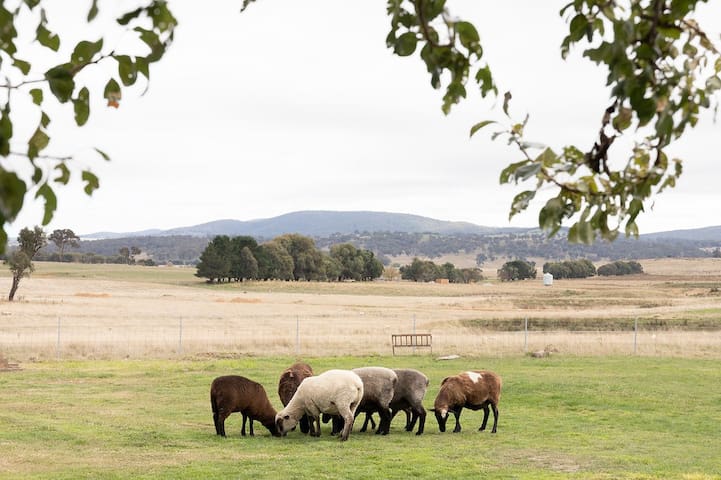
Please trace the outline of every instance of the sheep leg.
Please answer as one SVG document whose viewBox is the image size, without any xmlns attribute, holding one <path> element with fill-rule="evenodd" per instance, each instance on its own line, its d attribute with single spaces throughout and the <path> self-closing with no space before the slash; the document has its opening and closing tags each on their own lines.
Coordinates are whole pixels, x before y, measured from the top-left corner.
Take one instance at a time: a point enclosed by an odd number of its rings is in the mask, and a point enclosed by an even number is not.
<svg viewBox="0 0 721 480">
<path fill-rule="evenodd" d="M 249 416 L 249 434 L 250 436 L 254 436 L 253 423 L 254 423 L 253 418 L 252 416 Z"/>
<path fill-rule="evenodd" d="M 492 409 L 494 414 L 494 420 L 493 427 L 491 431 L 491 433 L 496 433 L 497 429 L 497 423 L 499 414 L 498 409 L 496 404 L 491 404 Z"/>
<path fill-rule="evenodd" d="M 346 441 L 348 438 L 354 422 L 354 417 L 352 413 L 346 412 L 343 416 L 344 424 L 343 429 L 340 436 L 340 441 Z"/>
<path fill-rule="evenodd" d="M 368 424 L 372 421 L 372 413 L 368 412 L 365 412 L 366 414 L 364 422 L 360 430 L 358 431 L 362 433 L 367 431 Z M 373 422 L 373 424 L 371 428 L 375 428 L 375 422 Z"/>
<path fill-rule="evenodd" d="M 320 417 L 310 416 L 308 416 L 309 424 L 309 435 L 313 437 L 319 437 L 320 435 Z M 316 427 L 317 425 L 317 429 L 316 431 Z"/>
<path fill-rule="evenodd" d="M 408 431 L 412 431 L 415 425 L 418 418 L 418 416 L 416 412 L 409 408 L 405 408 L 404 411 L 406 415 L 406 425 L 405 430 Z"/>
<path fill-rule="evenodd" d="M 479 429 L 479 431 L 484 431 L 486 428 L 487 422 L 489 415 L 489 407 L 487 403 L 483 405 L 483 410 L 484 414 L 482 424 Z"/>
<path fill-rule="evenodd" d="M 216 420 L 216 434 L 226 438 L 225 426 L 224 423 L 229 414 L 225 414 L 224 412 L 217 412 L 214 417 L 217 415 L 217 419 L 213 418 Z"/>
<path fill-rule="evenodd" d="M 426 417 L 426 412 L 422 405 L 418 407 L 418 410 L 413 412 L 415 417 L 418 421 L 419 426 L 416 435 L 420 435 L 423 434 Z"/>
<path fill-rule="evenodd" d="M 461 427 L 459 417 L 460 419 L 461 409 L 457 409 L 459 410 L 454 410 L 453 413 L 455 417 L 455 423 L 456 421 L 455 427 L 453 431 L 453 433 L 457 433 L 461 432 Z"/>
<path fill-rule="evenodd" d="M 242 423 L 241 436 L 246 436 L 246 427 L 247 415 L 244 413 L 242 413 Z M 251 423 L 252 425 L 252 420 Z"/>
<path fill-rule="evenodd" d="M 382 407 L 379 411 L 380 419 L 378 428 L 376 434 L 386 435 L 389 433 L 391 418 L 391 412 L 389 408 L 384 409 Z"/>
<path fill-rule="evenodd" d="M 309 430 L 309 419 L 307 415 L 303 415 L 299 421 L 300 425 L 300 429 L 302 433 L 307 434 L 308 434 Z"/>
</svg>

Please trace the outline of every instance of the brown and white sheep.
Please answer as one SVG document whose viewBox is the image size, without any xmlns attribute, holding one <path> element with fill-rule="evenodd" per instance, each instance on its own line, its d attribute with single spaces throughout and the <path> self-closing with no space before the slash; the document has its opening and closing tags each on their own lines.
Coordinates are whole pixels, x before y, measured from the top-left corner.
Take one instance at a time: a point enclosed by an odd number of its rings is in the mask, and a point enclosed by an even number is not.
<svg viewBox="0 0 721 480">
<path fill-rule="evenodd" d="M 271 404 L 263 386 L 258 383 L 238 375 L 220 376 L 213 380 L 210 391 L 210 397 L 214 423 L 217 435 L 226 436 L 225 427 L 225 420 L 232 412 L 241 412 L 243 420 L 241 435 L 245 437 L 245 430 L 246 420 L 250 419 L 250 435 L 254 437 L 253 426 L 253 421 L 257 420 L 270 431 L 273 436 L 280 436 L 275 423 L 276 411 Z"/>
<path fill-rule="evenodd" d="M 496 433 L 498 416 L 498 404 L 500 399 L 502 384 L 501 377 L 490 371 L 466 371 L 454 376 L 443 379 L 440 389 L 434 403 L 434 412 L 441 432 L 445 432 L 446 423 L 449 411 L 455 415 L 456 424 L 453 433 L 461 432 L 459 418 L 463 407 L 473 410 L 483 409 L 484 413 L 482 424 L 478 431 L 485 430 L 489 414 L 489 407 L 493 409 L 494 419 L 492 433 Z"/>
<path fill-rule="evenodd" d="M 313 376 L 313 371 L 309 364 L 301 362 L 297 362 L 285 370 L 280 376 L 278 388 L 278 394 L 283 406 L 287 406 L 300 384 L 305 378 Z M 299 421 L 300 429 L 302 433 L 307 434 L 309 431 L 309 421 L 307 415 L 303 415 Z"/>
<path fill-rule="evenodd" d="M 349 370 L 340 370 L 336 369 L 327 371 L 319 375 L 305 378 L 301 383 L 287 406 L 275 416 L 277 430 L 284 435 L 293 428 L 304 414 L 309 416 L 309 432 L 311 436 L 320 436 L 320 414 L 337 415 L 343 418 L 344 426 L 339 440 L 343 441 L 347 440 L 351 431 L 356 410 L 363 397 L 363 382 L 357 374 Z"/>
</svg>

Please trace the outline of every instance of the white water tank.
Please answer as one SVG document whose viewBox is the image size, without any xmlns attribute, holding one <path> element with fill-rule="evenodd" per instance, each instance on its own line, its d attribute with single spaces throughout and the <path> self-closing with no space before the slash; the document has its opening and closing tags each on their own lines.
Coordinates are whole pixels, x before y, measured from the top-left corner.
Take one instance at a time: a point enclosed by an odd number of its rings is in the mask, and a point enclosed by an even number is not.
<svg viewBox="0 0 721 480">
<path fill-rule="evenodd" d="M 551 286 L 553 283 L 553 275 L 550 273 L 544 273 L 543 278 L 543 282 L 544 286 Z"/>
</svg>

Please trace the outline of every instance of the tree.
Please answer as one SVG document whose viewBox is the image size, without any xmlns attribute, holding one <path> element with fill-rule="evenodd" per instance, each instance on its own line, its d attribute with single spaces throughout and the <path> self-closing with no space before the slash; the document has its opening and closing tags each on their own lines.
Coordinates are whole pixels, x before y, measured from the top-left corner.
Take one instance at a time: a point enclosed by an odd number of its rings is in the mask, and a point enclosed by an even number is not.
<svg viewBox="0 0 721 480">
<path fill-rule="evenodd" d="M 534 262 L 531 262 L 523 260 L 514 260 L 505 263 L 497 272 L 498 278 L 502 281 L 511 281 L 536 278 L 537 274 Z"/>
<path fill-rule="evenodd" d="M 287 251 L 280 243 L 274 240 L 261 244 L 258 248 L 256 257 L 258 261 L 259 269 L 259 278 L 265 279 L 292 280 L 293 278 L 294 264 L 293 259 Z"/>
<path fill-rule="evenodd" d="M 241 281 L 248 278 L 249 280 L 258 278 L 258 274 L 259 270 L 258 263 L 253 254 L 248 246 L 244 246 L 241 251 L 239 257 L 239 269 L 237 278 Z"/>
<path fill-rule="evenodd" d="M 0 171 L 0 253 L 5 251 L 7 240 L 5 225 L 15 219 L 23 207 L 25 194 L 29 193 L 44 200 L 43 226 L 51 221 L 57 206 L 57 199 L 54 189 L 61 185 L 67 185 L 78 172 L 73 172 L 76 153 L 49 154 L 45 153 L 50 144 L 51 103 L 72 104 L 75 124 L 79 127 L 85 125 L 90 115 L 91 96 L 100 95 L 107 100 L 108 107 L 118 108 L 123 88 L 135 84 L 140 75 L 149 80 L 151 64 L 161 59 L 173 39 L 176 21 L 164 0 L 143 0 L 140 7 L 120 13 L 114 26 L 107 26 L 106 33 L 110 38 L 113 29 L 123 31 L 127 40 L 118 45 L 110 45 L 103 37 L 80 41 L 74 48 L 69 58 L 58 57 L 63 34 L 49 30 L 52 24 L 44 7 L 49 2 L 40 0 L 19 0 L 0 4 L 0 54 L 3 82 L 0 87 L 6 94 L 0 100 L 0 158 L 7 159 Z M 86 76 L 80 74 L 91 69 L 102 75 L 105 70 L 99 65 L 113 62 L 117 64 L 116 75 L 109 75 L 102 91 L 90 91 Z M 46 49 L 37 61 L 28 61 L 25 42 L 15 42 L 19 38 L 27 38 L 34 35 L 36 44 Z M 86 194 L 91 195 L 99 186 L 99 179 L 88 167 L 79 172 Z M 81 22 L 92 23 L 98 16 L 100 7 L 98 0 L 92 0 L 89 10 L 79 16 Z M 38 119 L 37 125 L 14 125 L 13 112 L 20 112 L 19 118 Z M 31 100 L 37 109 L 37 115 L 29 115 L 23 111 L 27 100 Z M 109 155 L 96 148 L 91 153 L 109 161 Z M 15 133 L 29 131 L 25 138 L 16 138 Z M 18 165 L 21 158 L 27 159 L 28 165 Z M 28 167 L 32 174 L 24 174 Z"/>
<path fill-rule="evenodd" d="M 12 283 L 8 298 L 9 301 L 13 301 L 21 279 L 31 274 L 34 270 L 34 265 L 32 261 L 38 251 L 44 247 L 47 243 L 46 233 L 40 227 L 36 226 L 32 231 L 28 228 L 24 228 L 20 231 L 18 239 L 19 247 L 14 251 L 10 255 L 6 261 L 13 275 Z"/>
<path fill-rule="evenodd" d="M 130 249 L 127 247 L 121 247 L 118 251 L 123 263 L 128 264 L 130 264 Z"/>
<path fill-rule="evenodd" d="M 527 209 L 540 190 L 557 193 L 539 210 L 539 226 L 551 234 L 558 232 L 564 222 L 571 222 L 568 240 L 590 243 L 598 236 L 613 241 L 622 226 L 627 235 L 638 235 L 637 218 L 659 193 L 674 186 L 681 175 L 683 160 L 668 157 L 668 147 L 697 124 L 701 111 L 718 107 L 718 92 L 721 88 L 721 54 L 694 15 L 697 6 L 707 0 L 650 0 L 646 2 L 619 2 L 604 0 L 573 0 L 559 12 L 568 22 L 568 32 L 559 49 L 565 59 L 573 48 L 586 43 L 582 56 L 608 69 L 609 105 L 599 114 L 600 126 L 585 146 L 567 145 L 554 148 L 525 139 L 529 116 L 519 122 L 509 112 L 511 92 L 503 93 L 503 120 L 485 119 L 470 127 L 471 136 L 489 125 L 502 125 L 492 138 L 503 137 L 518 150 L 521 158 L 501 171 L 500 183 L 534 183 L 513 198 L 510 208 L 510 217 Z M 16 0 L 14 8 L 0 5 L 0 56 L 6 96 L 0 100 L 0 158 L 27 158 L 27 170 L 8 160 L 0 170 L 0 254 L 8 243 L 4 226 L 21 212 L 26 192 L 45 201 L 43 225 L 49 224 L 58 205 L 54 187 L 70 183 L 72 156 L 46 154 L 50 142 L 48 98 L 73 105 L 75 123 L 80 127 L 89 120 L 91 91 L 77 75 L 112 59 L 117 63 L 117 73 L 106 81 L 102 94 L 110 107 L 118 107 L 123 88 L 135 84 L 139 76 L 150 77 L 150 66 L 162 58 L 173 39 L 177 22 L 164 0 L 140 0 L 141 6 L 118 15 L 117 23 L 144 46 L 143 54 L 117 51 L 99 38 L 78 42 L 70 56 L 39 70 L 17 48 L 18 29 L 34 32 L 36 42 L 51 53 L 59 50 L 61 36 L 52 30 L 41 0 Z M 447 115 L 453 106 L 467 96 L 468 83 L 474 83 L 483 97 L 499 93 L 490 65 L 483 60 L 483 47 L 476 26 L 448 12 L 445 0 L 387 0 L 391 28 L 385 43 L 401 58 L 417 53 L 426 67 L 433 88 L 445 87 L 441 109 Z M 21 94 L 38 106 L 38 124 L 15 129 L 11 112 Z M 79 173 L 88 195 L 99 187 L 99 178 L 88 168 Z M 634 145 L 621 154 L 627 161 L 619 167 L 609 159 L 619 144 Z M 98 17 L 99 1 L 92 0 L 86 22 L 92 22 Z M 300 269 L 318 267 L 319 258 L 304 258 Z M 25 138 L 12 137 L 18 131 L 30 131 Z M 98 156 L 108 161 L 108 155 L 95 148 Z M 615 142 L 625 134 L 633 141 Z M 243 10 L 255 0 L 243 0 Z"/>
<path fill-rule="evenodd" d="M 318 251 L 312 238 L 297 234 L 286 234 L 275 238 L 274 241 L 276 242 L 286 250 L 293 260 L 293 278 L 296 280 L 317 280 L 323 277 L 323 261 L 320 252 Z"/>
<path fill-rule="evenodd" d="M 230 265 L 230 260 L 226 252 L 224 252 L 218 242 L 211 241 L 206 248 L 200 255 L 200 260 L 196 266 L 197 270 L 195 276 L 207 279 L 208 284 L 216 281 L 220 282 L 223 279 L 229 277 Z"/>
<path fill-rule="evenodd" d="M 52 241 L 57 247 L 59 251 L 60 261 L 63 261 L 64 257 L 64 253 L 66 246 L 70 246 L 74 248 L 79 248 L 79 244 L 80 238 L 70 229 L 56 229 L 48 236 L 48 240 Z"/>
</svg>

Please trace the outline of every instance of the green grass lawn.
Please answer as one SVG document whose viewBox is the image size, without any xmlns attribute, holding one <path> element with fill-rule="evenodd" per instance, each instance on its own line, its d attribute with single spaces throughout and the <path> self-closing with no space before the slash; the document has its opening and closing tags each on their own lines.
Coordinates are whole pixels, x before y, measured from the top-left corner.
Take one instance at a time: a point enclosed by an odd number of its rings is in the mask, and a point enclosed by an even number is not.
<svg viewBox="0 0 721 480">
<path fill-rule="evenodd" d="M 250 358 L 185 361 L 50 362 L 23 365 L 22 371 L 0 373 L 0 479 L 235 479 L 329 479 L 486 478 L 697 479 L 721 478 L 721 360 L 646 358 L 628 357 L 477 358 L 437 361 L 425 356 L 306 358 L 317 373 L 330 369 L 372 365 L 419 368 L 432 379 L 424 404 L 430 407 L 443 377 L 468 369 L 491 369 L 504 378 L 497 435 L 477 431 L 483 413 L 463 410 L 461 434 L 439 433 L 434 416 L 428 415 L 425 434 L 419 437 L 403 431 L 404 415 L 396 416 L 388 437 L 354 431 L 345 444 L 330 436 L 327 424 L 320 438 L 310 438 L 294 431 L 284 438 L 274 438 L 257 422 L 255 438 L 240 437 L 241 415 L 233 414 L 226 423 L 228 439 L 215 436 L 209 402 L 209 386 L 214 377 L 226 374 L 241 374 L 263 384 L 276 408 L 280 407 L 277 391 L 278 377 L 294 358 Z"/>
</svg>

